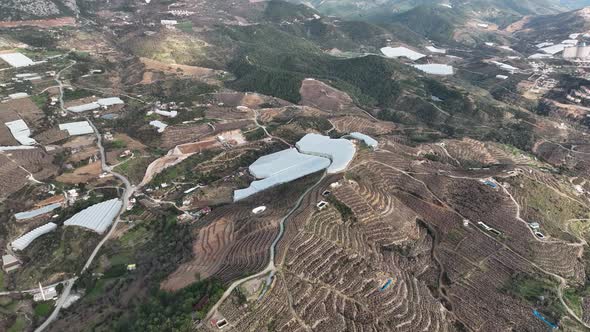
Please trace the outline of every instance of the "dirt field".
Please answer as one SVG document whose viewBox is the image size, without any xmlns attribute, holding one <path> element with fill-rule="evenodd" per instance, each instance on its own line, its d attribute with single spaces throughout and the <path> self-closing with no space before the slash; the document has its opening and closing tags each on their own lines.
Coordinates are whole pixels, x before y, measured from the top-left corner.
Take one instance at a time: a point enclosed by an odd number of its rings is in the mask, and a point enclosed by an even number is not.
<svg viewBox="0 0 590 332">
<path fill-rule="evenodd" d="M 101 168 L 100 161 L 84 166 L 80 167 L 76 169 L 70 173 L 65 173 L 61 175 L 56 178 L 57 181 L 69 184 L 87 183 L 96 178 L 101 174 Z"/>
<path fill-rule="evenodd" d="M 0 112 L 11 111 L 17 112 L 19 116 L 29 124 L 29 126 L 35 126 L 39 121 L 43 119 L 45 115 L 42 110 L 38 108 L 36 104 L 29 98 L 24 98 L 20 99 L 11 100 L 5 103 L 0 104 Z"/>
<path fill-rule="evenodd" d="M 220 218 L 206 227 L 202 228 L 199 232 L 196 240 L 193 245 L 193 252 L 195 260 L 182 265 L 161 284 L 161 288 L 170 291 L 178 290 L 196 281 L 197 272 L 201 278 L 208 278 L 223 262 L 218 259 L 226 251 L 233 240 L 233 231 L 234 225 L 233 221 L 227 218 Z"/>
<path fill-rule="evenodd" d="M 77 26 L 75 18 L 71 17 L 60 17 L 62 18 L 46 19 L 34 20 L 12 21 L 0 21 L 0 28 L 11 28 L 28 26 L 32 26 L 40 28 L 46 28 L 68 26 Z"/>
<path fill-rule="evenodd" d="M 177 64 L 170 64 L 142 57 L 140 60 L 145 66 L 145 71 L 141 84 L 149 84 L 153 82 L 154 72 L 163 72 L 176 75 L 183 77 L 201 80 L 207 83 L 217 85 L 222 83 L 216 78 L 221 72 L 209 68 L 185 65 Z"/>
<path fill-rule="evenodd" d="M 312 106 L 321 109 L 336 112 L 342 111 L 353 106 L 353 99 L 345 93 L 329 86 L 323 82 L 313 79 L 304 79 L 300 89 L 301 99 L 300 104 Z"/>
</svg>

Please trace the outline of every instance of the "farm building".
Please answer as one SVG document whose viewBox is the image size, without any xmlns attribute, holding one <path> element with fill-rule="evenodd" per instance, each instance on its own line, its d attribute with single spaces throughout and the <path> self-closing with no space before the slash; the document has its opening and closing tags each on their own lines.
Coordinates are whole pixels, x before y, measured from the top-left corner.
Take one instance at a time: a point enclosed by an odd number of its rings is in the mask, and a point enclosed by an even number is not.
<svg viewBox="0 0 590 332">
<path fill-rule="evenodd" d="M 237 201 L 279 184 L 286 183 L 330 167 L 330 160 L 326 158 L 317 156 L 303 154 L 292 148 L 286 150 L 280 151 L 260 158 L 252 164 L 249 168 L 250 173 L 255 177 L 262 180 L 253 181 L 248 188 L 236 190 L 234 193 L 234 201 Z"/>
<path fill-rule="evenodd" d="M 363 141 L 365 144 L 375 150 L 378 146 L 378 142 L 376 140 L 369 136 L 358 132 L 353 132 L 349 135 L 353 138 L 360 141 Z"/>
<path fill-rule="evenodd" d="M 69 219 L 63 224 L 66 226 L 77 226 L 89 229 L 101 234 L 110 226 L 121 209 L 122 203 L 117 197 L 94 205 L 79 212 Z"/>
<path fill-rule="evenodd" d="M 37 209 L 24 212 L 16 213 L 14 217 L 18 220 L 22 220 L 29 219 L 48 213 L 58 208 L 63 204 L 60 203 L 54 203 Z"/>
<path fill-rule="evenodd" d="M 0 58 L 11 66 L 16 68 L 29 66 L 35 64 L 35 62 L 26 56 L 20 53 L 7 53 L 3 54 L 0 54 Z"/>
<path fill-rule="evenodd" d="M 57 224 L 51 222 L 36 228 L 20 237 L 13 241 L 11 245 L 14 250 L 24 250 L 31 243 L 37 238 L 43 235 L 56 229 L 57 228 Z"/>
<path fill-rule="evenodd" d="M 89 121 L 79 121 L 81 122 L 76 122 L 61 124 L 59 125 L 59 129 L 62 130 L 66 130 L 71 136 L 84 135 L 93 133 L 94 131 L 93 129 L 88 122 Z"/>
<path fill-rule="evenodd" d="M 2 256 L 2 267 L 5 272 L 10 272 L 20 267 L 20 262 L 15 256 L 8 254 Z"/>
<path fill-rule="evenodd" d="M 20 144 L 25 145 L 33 145 L 37 143 L 34 139 L 30 138 L 31 132 L 26 123 L 21 119 L 9 122 L 4 123 L 9 129 L 14 137 Z"/>
<path fill-rule="evenodd" d="M 327 170 L 328 173 L 337 173 L 345 170 L 346 168 L 352 160 L 356 151 L 354 145 L 349 140 L 343 139 L 333 139 L 327 136 L 316 134 L 307 134 L 295 144 L 297 148 L 301 153 L 327 158 L 331 160 L 331 163 Z"/>
</svg>

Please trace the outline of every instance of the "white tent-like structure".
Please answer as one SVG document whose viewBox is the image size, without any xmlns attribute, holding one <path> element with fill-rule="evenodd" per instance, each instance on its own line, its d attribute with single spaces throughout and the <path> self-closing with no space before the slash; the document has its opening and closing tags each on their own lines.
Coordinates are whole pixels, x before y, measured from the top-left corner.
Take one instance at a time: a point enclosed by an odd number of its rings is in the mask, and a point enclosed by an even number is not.
<svg viewBox="0 0 590 332">
<path fill-rule="evenodd" d="M 66 130 L 69 134 L 71 136 L 83 135 L 95 133 L 93 129 L 88 122 L 89 121 L 78 121 L 80 122 L 76 122 L 61 124 L 59 125 L 59 129 L 62 130 Z"/>
<path fill-rule="evenodd" d="M 249 167 L 249 172 L 254 176 L 261 180 L 253 181 L 248 188 L 236 190 L 234 193 L 234 201 L 240 200 L 277 185 L 290 182 L 316 172 L 326 169 L 330 164 L 330 160 L 323 157 L 308 155 L 300 153 L 292 147 L 291 149 L 283 150 L 260 158 Z"/>
<path fill-rule="evenodd" d="M 50 212 L 60 207 L 61 207 L 61 203 L 54 203 L 56 204 L 51 204 L 37 209 L 24 212 L 16 213 L 14 217 L 18 220 L 23 220 L 33 218 Z"/>
<path fill-rule="evenodd" d="M 30 138 L 31 132 L 24 120 L 21 119 L 5 123 L 14 137 L 20 144 L 25 145 L 33 145 L 38 143 L 34 139 Z"/>
<path fill-rule="evenodd" d="M 36 239 L 41 236 L 54 230 L 57 228 L 57 224 L 51 222 L 36 228 L 20 237 L 13 241 L 11 245 L 14 250 L 24 250 L 28 246 Z"/>
<path fill-rule="evenodd" d="M 79 212 L 69 219 L 63 224 L 66 226 L 76 226 L 83 227 L 101 234 L 111 225 L 118 214 L 122 206 L 122 202 L 117 197 L 91 206 Z"/>
<path fill-rule="evenodd" d="M 337 173 L 345 170 L 353 158 L 356 151 L 355 146 L 348 140 L 340 138 L 341 139 L 333 139 L 327 136 L 316 134 L 307 134 L 296 143 L 296 147 L 301 153 L 329 158 L 331 160 L 331 164 L 326 171 L 329 173 Z"/>
</svg>

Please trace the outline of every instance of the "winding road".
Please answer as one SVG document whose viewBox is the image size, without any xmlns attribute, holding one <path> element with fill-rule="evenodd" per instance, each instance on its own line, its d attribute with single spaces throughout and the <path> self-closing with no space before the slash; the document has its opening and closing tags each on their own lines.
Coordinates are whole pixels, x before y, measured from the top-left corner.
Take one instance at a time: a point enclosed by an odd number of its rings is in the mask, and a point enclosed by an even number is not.
<svg viewBox="0 0 590 332">
<path fill-rule="evenodd" d="M 243 283 L 263 276 L 268 274 L 268 277 L 266 281 L 265 290 L 269 287 L 272 282 L 273 277 L 276 272 L 275 259 L 276 246 L 284 234 L 286 220 L 301 206 L 303 199 L 325 179 L 328 173 L 324 172 L 321 178 L 313 185 L 301 194 L 295 204 L 279 222 L 279 231 L 269 249 L 269 263 L 265 269 L 253 275 L 245 277 L 232 283 L 213 307 L 209 311 L 206 317 L 203 321 L 209 321 L 212 316 L 216 314 L 218 309 L 221 305 L 233 291 L 237 287 Z"/>
<path fill-rule="evenodd" d="M 102 136 L 99 131 L 90 118 L 86 117 L 86 119 L 91 126 L 97 139 L 97 143 L 100 153 L 101 167 L 103 172 L 111 174 L 123 183 L 125 187 L 122 197 L 123 204 L 112 225 L 109 231 L 97 245 L 87 260 L 79 275 L 86 271 L 90 266 L 101 248 L 112 235 L 121 219 L 120 218 L 121 214 L 126 211 L 129 201 L 136 188 L 132 186 L 130 182 L 125 176 L 113 171 L 111 166 L 107 166 L 105 152 L 102 143 Z M 58 317 L 59 313 L 70 294 L 73 285 L 78 277 L 74 277 L 65 281 L 65 286 L 60 296 L 56 302 L 55 307 L 50 315 L 34 332 L 40 332 L 46 329 Z M 58 84 L 60 95 L 59 99 L 60 107 L 63 112 L 68 112 L 64 107 L 63 96 L 63 89 L 64 85 L 60 79 L 61 74 L 77 63 L 73 60 L 72 63 L 58 72 L 55 79 Z"/>
</svg>

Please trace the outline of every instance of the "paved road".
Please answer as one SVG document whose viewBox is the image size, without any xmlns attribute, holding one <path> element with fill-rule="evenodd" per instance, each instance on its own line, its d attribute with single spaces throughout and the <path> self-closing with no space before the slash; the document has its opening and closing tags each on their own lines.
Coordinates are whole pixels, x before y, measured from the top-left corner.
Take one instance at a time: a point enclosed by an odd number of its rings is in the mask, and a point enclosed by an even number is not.
<svg viewBox="0 0 590 332">
<path fill-rule="evenodd" d="M 98 253 L 106 241 L 110 238 L 120 221 L 120 216 L 127 208 L 129 200 L 135 189 L 126 177 L 118 173 L 113 171 L 111 167 L 106 164 L 106 158 L 104 148 L 102 144 L 102 136 L 92 121 L 88 117 L 86 119 L 93 129 L 97 140 L 97 145 L 99 149 L 101 157 L 101 167 L 103 171 L 111 174 L 122 182 L 125 187 L 122 197 L 123 204 L 116 218 L 109 231 L 97 245 L 88 259 L 80 272 L 80 275 L 89 268 Z M 44 330 L 57 318 L 62 307 L 66 300 L 69 296 L 73 285 L 77 279 L 77 277 L 65 281 L 66 285 L 57 301 L 53 311 L 43 324 L 38 327 L 34 332 L 40 332 Z M 77 62 L 73 61 L 73 63 L 63 69 L 57 74 L 55 79 L 59 86 L 60 92 L 60 107 L 64 113 L 68 111 L 64 108 L 63 97 L 63 84 L 60 79 L 61 73 L 75 64 Z"/>
<path fill-rule="evenodd" d="M 267 289 L 272 281 L 273 277 L 276 272 L 275 259 L 275 254 L 276 246 L 282 237 L 285 229 L 284 225 L 286 221 L 301 205 L 304 198 L 326 178 L 326 174 L 325 171 L 321 178 L 312 186 L 308 188 L 305 192 L 301 194 L 296 203 L 283 218 L 279 221 L 279 232 L 275 238 L 269 249 L 270 258 L 267 267 L 263 270 L 253 275 L 243 278 L 232 283 L 215 305 L 210 310 L 203 322 L 209 321 L 214 314 L 215 314 L 222 303 L 227 299 L 234 289 L 243 283 L 260 277 L 269 274 L 268 279 L 267 277 L 265 288 Z"/>
</svg>

